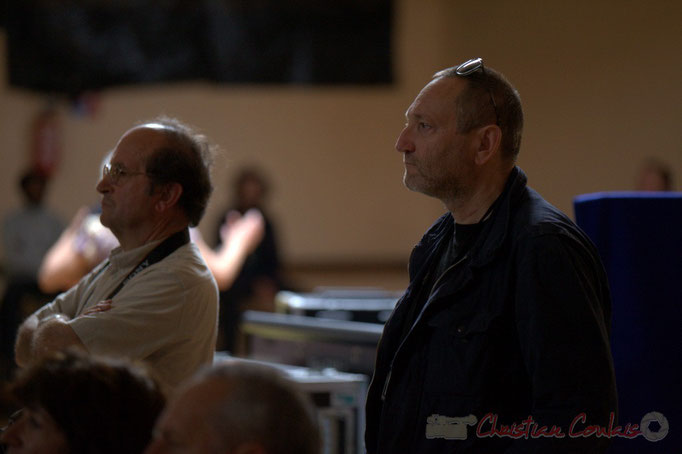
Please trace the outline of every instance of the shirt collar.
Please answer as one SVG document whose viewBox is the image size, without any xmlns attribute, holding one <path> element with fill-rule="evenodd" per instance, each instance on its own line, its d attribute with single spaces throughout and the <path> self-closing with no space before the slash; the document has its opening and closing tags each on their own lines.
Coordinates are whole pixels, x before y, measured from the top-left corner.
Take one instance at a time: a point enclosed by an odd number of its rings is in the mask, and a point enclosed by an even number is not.
<svg viewBox="0 0 682 454">
<path fill-rule="evenodd" d="M 126 251 L 119 246 L 111 251 L 109 258 L 111 265 L 115 270 L 128 268 L 136 265 L 150 252 L 158 245 L 160 244 L 162 240 L 157 240 L 143 245 L 134 249 Z"/>
</svg>

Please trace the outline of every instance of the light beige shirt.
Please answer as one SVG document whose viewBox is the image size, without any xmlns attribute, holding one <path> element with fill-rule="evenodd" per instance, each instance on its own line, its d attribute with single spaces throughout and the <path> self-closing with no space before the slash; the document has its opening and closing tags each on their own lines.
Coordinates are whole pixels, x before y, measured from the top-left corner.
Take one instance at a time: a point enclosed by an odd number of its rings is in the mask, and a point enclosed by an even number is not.
<svg viewBox="0 0 682 454">
<path fill-rule="evenodd" d="M 110 264 L 101 271 L 105 262 L 98 266 L 75 286 L 36 312 L 39 320 L 54 313 L 64 313 L 73 319 L 68 323 L 89 351 L 94 354 L 121 357 L 144 362 L 166 390 L 170 390 L 194 373 L 201 366 L 212 362 L 217 334 L 218 290 L 213 276 L 193 243 L 184 245 L 162 260 L 144 269 L 127 282 L 113 298 L 112 308 L 105 312 L 81 315 L 87 309 L 104 300 L 159 242 L 154 242 L 130 251 L 124 251 L 119 248 L 113 250 L 109 259 Z"/>
</svg>

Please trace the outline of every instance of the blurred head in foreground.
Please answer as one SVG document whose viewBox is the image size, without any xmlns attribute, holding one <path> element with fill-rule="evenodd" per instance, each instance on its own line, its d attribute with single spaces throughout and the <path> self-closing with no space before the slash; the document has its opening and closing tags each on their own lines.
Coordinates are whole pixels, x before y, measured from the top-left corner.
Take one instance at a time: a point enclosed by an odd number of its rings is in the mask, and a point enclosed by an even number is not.
<svg viewBox="0 0 682 454">
<path fill-rule="evenodd" d="M 91 357 L 73 350 L 51 356 L 29 368 L 23 370 L 6 391 L 10 399 L 23 408 L 12 419 L 0 437 L 7 454 L 30 454 L 141 453 L 149 441 L 154 422 L 163 407 L 165 400 L 157 385 L 142 369 L 120 360 Z"/>
<path fill-rule="evenodd" d="M 227 454 L 319 454 L 321 444 L 315 415 L 311 405 L 300 391 L 277 369 L 253 362 L 233 360 L 225 362 L 202 371 L 181 388 L 170 401 L 156 425 L 154 432 L 154 440 L 144 454 L 178 453 Z"/>
</svg>

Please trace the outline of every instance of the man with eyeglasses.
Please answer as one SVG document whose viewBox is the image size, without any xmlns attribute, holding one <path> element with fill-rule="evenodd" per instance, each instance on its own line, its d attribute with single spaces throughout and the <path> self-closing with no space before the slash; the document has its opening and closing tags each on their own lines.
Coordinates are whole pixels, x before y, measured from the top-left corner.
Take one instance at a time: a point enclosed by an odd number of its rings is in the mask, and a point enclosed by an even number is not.
<svg viewBox="0 0 682 454">
<path fill-rule="evenodd" d="M 597 436 L 588 426 L 608 427 L 616 425 L 616 390 L 609 340 L 611 302 L 606 275 L 593 244 L 575 224 L 526 185 L 526 175 L 515 164 L 520 146 L 523 116 L 519 93 L 500 73 L 484 66 L 481 58 L 436 73 L 407 110 L 405 126 L 397 140 L 396 149 L 403 155 L 405 187 L 441 200 L 449 212 L 436 221 L 412 252 L 409 265 L 410 283 L 386 325 L 378 347 L 375 371 L 367 397 L 365 441 L 368 453 L 526 453 L 605 452 L 610 436 Z"/>
<path fill-rule="evenodd" d="M 28 317 L 18 331 L 15 354 L 18 366 L 25 366 L 53 351 L 78 346 L 92 353 L 122 357 L 145 362 L 166 390 L 170 389 L 212 360 L 215 348 L 218 295 L 215 281 L 195 245 L 190 240 L 188 228 L 197 225 L 202 218 L 212 190 L 209 171 L 212 149 L 206 138 L 179 121 L 167 117 L 131 128 L 121 137 L 96 189 L 102 195 L 100 220 L 118 239 L 120 246 L 112 251 L 109 258 L 96 267 L 73 287 Z"/>
</svg>

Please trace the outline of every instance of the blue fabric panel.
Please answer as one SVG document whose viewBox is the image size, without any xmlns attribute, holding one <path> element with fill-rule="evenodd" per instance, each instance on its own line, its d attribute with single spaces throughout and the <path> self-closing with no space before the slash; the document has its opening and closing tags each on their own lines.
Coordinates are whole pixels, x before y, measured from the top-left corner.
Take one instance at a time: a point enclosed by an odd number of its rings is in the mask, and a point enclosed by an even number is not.
<svg viewBox="0 0 682 454">
<path fill-rule="evenodd" d="M 612 293 L 613 307 L 611 343 L 619 393 L 620 423 L 639 423 L 643 416 L 652 411 L 661 412 L 669 423 L 669 434 L 660 441 L 652 442 L 641 436 L 631 440 L 616 439 L 611 453 L 652 453 L 675 452 L 682 444 L 682 193 L 626 192 L 608 192 L 582 195 L 574 199 L 576 223 L 585 231 L 598 248 L 608 274 Z M 659 430 L 655 423 L 649 426 L 651 430 Z"/>
</svg>

